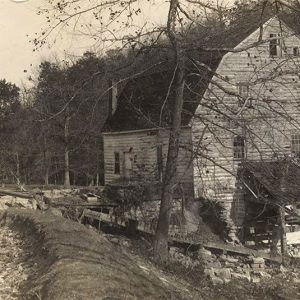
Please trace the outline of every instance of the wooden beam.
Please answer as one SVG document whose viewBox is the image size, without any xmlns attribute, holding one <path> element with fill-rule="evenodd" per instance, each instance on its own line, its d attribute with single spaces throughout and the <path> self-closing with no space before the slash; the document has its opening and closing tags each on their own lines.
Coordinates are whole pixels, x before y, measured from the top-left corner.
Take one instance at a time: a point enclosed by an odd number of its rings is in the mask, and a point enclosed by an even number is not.
<svg viewBox="0 0 300 300">
<path fill-rule="evenodd" d="M 13 192 L 11 191 L 0 189 L 0 195 L 6 195 L 22 198 L 29 199 L 33 198 L 33 195 L 26 193 Z"/>
</svg>

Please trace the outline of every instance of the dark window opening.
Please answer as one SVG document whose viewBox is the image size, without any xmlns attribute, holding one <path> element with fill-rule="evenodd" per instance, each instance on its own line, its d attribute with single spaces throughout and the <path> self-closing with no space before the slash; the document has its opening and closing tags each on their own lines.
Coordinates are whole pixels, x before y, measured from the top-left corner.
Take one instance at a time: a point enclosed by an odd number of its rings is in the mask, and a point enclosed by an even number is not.
<svg viewBox="0 0 300 300">
<path fill-rule="evenodd" d="M 120 156 L 119 152 L 114 152 L 114 173 L 116 174 L 120 174 Z"/>
<path fill-rule="evenodd" d="M 277 47 L 279 44 L 279 40 L 278 40 L 274 38 L 278 36 L 277 34 L 270 34 L 270 39 L 271 39 L 269 43 L 269 52 L 271 56 L 278 56 L 278 47 Z"/>
<path fill-rule="evenodd" d="M 299 48 L 298 47 L 294 47 L 293 50 L 293 55 L 295 56 L 299 56 Z"/>
<path fill-rule="evenodd" d="M 293 155 L 294 156 L 300 158 L 300 134 L 292 134 L 291 139 L 291 151 Z"/>
<path fill-rule="evenodd" d="M 245 157 L 245 141 L 244 137 L 237 135 L 239 136 L 234 137 L 233 146 L 233 151 L 234 159 L 238 160 L 240 159 L 244 159 Z"/>
</svg>

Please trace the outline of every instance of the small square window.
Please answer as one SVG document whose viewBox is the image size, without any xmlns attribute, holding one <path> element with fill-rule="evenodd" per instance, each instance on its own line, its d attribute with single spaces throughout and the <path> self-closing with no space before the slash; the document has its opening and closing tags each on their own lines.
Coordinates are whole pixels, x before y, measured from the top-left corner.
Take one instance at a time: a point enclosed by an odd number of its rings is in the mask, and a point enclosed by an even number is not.
<svg viewBox="0 0 300 300">
<path fill-rule="evenodd" d="M 239 94 L 240 96 L 245 98 L 248 97 L 249 93 L 249 85 L 246 83 L 240 83 L 239 86 Z"/>
</svg>

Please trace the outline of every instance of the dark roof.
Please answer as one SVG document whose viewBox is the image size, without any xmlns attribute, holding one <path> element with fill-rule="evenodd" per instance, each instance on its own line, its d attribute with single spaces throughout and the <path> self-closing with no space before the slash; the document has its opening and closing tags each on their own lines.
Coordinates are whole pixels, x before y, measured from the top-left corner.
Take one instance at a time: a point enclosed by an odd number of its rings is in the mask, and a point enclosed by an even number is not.
<svg viewBox="0 0 300 300">
<path fill-rule="evenodd" d="M 130 130 L 151 128 L 158 127 L 168 127 L 171 123 L 171 113 L 173 105 L 174 93 L 173 85 L 169 86 L 172 80 L 174 70 L 170 62 L 166 62 L 162 68 L 158 71 L 131 79 L 125 85 L 118 97 L 118 103 L 116 112 L 108 121 L 106 125 L 106 131 Z M 186 69 L 186 87 L 184 93 L 184 101 L 182 117 L 182 125 L 187 125 L 194 113 L 214 73 L 203 67 L 196 71 L 191 67 Z M 206 52 L 202 55 L 206 57 L 201 60 L 214 70 L 217 68 L 222 56 L 218 53 L 210 53 Z"/>
<path fill-rule="evenodd" d="M 261 201 L 277 204 L 288 204 L 300 202 L 300 166 L 290 160 L 276 160 L 278 161 L 267 162 L 247 161 L 242 163 L 241 169 L 243 181 L 252 189 L 252 191 L 258 195 Z"/>
<path fill-rule="evenodd" d="M 174 98 L 174 90 L 169 88 L 174 69 L 169 59 L 155 71 L 151 70 L 151 72 L 130 80 L 126 83 L 118 98 L 118 104 L 116 112 L 107 122 L 105 128 L 106 131 L 133 130 L 138 129 L 152 128 L 158 126 L 170 126 L 171 122 L 171 118 L 172 102 Z M 203 50 L 208 47 L 217 47 L 232 48 L 236 46 L 268 20 L 276 14 L 271 9 L 261 15 L 261 6 L 258 6 L 257 10 L 250 9 L 248 14 L 241 15 L 241 20 L 237 19 L 234 24 L 224 31 L 220 30 L 214 36 L 210 36 L 206 39 L 198 39 L 196 31 L 189 44 L 193 50 L 189 53 L 190 56 L 205 64 L 212 69 L 212 73 L 203 67 L 196 70 L 190 65 L 186 71 L 187 74 L 195 72 L 199 75 L 187 76 L 187 84 L 188 88 L 185 89 L 184 102 L 182 117 L 182 125 L 187 125 L 198 106 L 200 100 L 203 96 L 214 73 L 222 58 L 226 51 L 213 51 Z M 295 24 L 295 16 L 291 17 L 283 14 L 279 17 L 290 27 Z M 298 29 L 293 26 L 294 31 L 299 33 L 299 27 Z M 145 55 L 145 64 L 150 64 Z M 193 49 L 193 43 L 196 45 Z"/>
</svg>

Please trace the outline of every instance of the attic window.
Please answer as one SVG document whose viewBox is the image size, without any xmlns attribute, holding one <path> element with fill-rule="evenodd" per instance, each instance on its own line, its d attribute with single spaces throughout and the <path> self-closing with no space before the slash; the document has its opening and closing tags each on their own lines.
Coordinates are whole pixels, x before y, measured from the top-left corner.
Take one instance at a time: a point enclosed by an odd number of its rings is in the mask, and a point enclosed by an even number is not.
<svg viewBox="0 0 300 300">
<path fill-rule="evenodd" d="M 300 134 L 292 134 L 291 137 L 291 152 L 293 156 L 300 158 Z"/>
<path fill-rule="evenodd" d="M 238 91 L 240 96 L 244 98 L 248 97 L 249 95 L 249 84 L 245 82 L 240 82 L 242 83 L 238 83 Z"/>
<path fill-rule="evenodd" d="M 233 154 L 234 160 L 240 160 L 245 158 L 245 138 L 239 135 L 234 137 L 233 146 Z"/>
<path fill-rule="evenodd" d="M 281 56 L 280 39 L 276 39 L 276 37 L 280 37 L 282 35 L 278 34 L 270 34 L 269 49 L 270 56 Z"/>
</svg>

